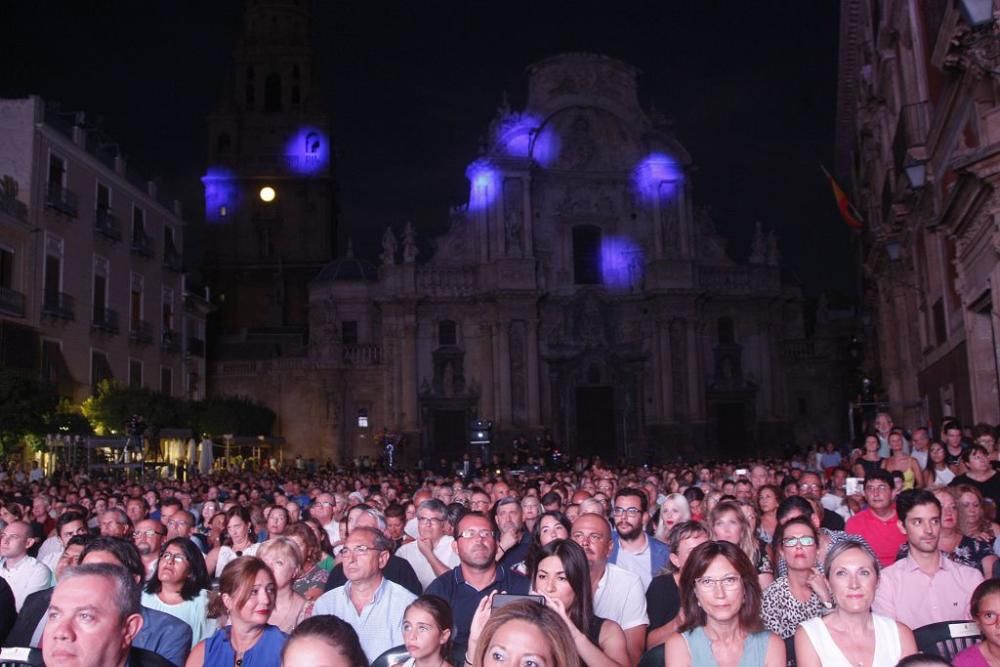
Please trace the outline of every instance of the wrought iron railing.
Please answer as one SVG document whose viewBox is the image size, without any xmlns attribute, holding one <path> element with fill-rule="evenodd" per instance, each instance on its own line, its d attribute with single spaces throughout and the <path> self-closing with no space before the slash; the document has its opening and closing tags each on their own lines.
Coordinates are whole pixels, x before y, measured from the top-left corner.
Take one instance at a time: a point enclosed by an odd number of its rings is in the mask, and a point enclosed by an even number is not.
<svg viewBox="0 0 1000 667">
<path fill-rule="evenodd" d="M 95 212 L 95 231 L 100 234 L 108 238 L 116 241 L 120 241 L 122 237 L 121 225 L 118 220 L 109 209 L 103 208 L 98 208 Z"/>
<path fill-rule="evenodd" d="M 75 300 L 73 296 L 62 292 L 46 292 L 43 299 L 42 314 L 61 319 L 70 320 L 75 320 Z"/>
<path fill-rule="evenodd" d="M 103 308 L 95 307 L 93 317 L 92 328 L 103 333 L 114 334 L 118 334 L 120 329 L 118 312 L 110 308 Z"/>
<path fill-rule="evenodd" d="M 153 341 L 153 328 L 150 322 L 143 320 L 135 320 L 130 323 L 129 339 L 134 342 L 145 344 L 151 344 Z"/>
<path fill-rule="evenodd" d="M 0 312 L 10 315 L 21 317 L 25 316 L 25 306 L 26 300 L 24 294 L 11 288 L 0 287 Z"/>
<path fill-rule="evenodd" d="M 49 182 L 47 189 L 45 202 L 47 206 L 67 215 L 71 217 L 77 217 L 78 211 L 78 198 L 76 194 L 68 189 L 54 183 Z"/>
</svg>

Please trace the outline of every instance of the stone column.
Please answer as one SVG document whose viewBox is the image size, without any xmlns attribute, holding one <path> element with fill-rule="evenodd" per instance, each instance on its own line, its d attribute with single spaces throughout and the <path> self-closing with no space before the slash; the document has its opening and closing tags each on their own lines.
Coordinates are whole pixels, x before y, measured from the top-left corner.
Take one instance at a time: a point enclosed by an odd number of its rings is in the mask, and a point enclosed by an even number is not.
<svg viewBox="0 0 1000 667">
<path fill-rule="evenodd" d="M 509 331 L 509 322 L 496 324 L 499 354 L 496 359 L 498 371 L 497 381 L 499 386 L 499 411 L 497 415 L 502 425 L 510 425 L 512 416 L 511 405 L 511 377 Z"/>
<path fill-rule="evenodd" d="M 701 407 L 701 399 L 703 392 L 702 368 L 699 342 L 697 337 L 696 322 L 688 321 L 684 324 L 687 346 L 687 359 L 689 383 L 690 388 L 688 398 L 689 413 L 692 421 L 700 421 L 703 417 Z"/>
<path fill-rule="evenodd" d="M 526 365 L 527 387 L 526 397 L 527 405 L 527 416 L 529 426 L 541 426 L 540 411 L 539 376 L 541 370 L 538 355 L 539 322 L 531 319 L 527 324 L 527 330 L 525 338 L 526 352 Z"/>
<path fill-rule="evenodd" d="M 417 409 L 416 346 L 417 324 L 413 315 L 408 315 L 403 326 L 402 363 L 402 402 L 401 409 L 403 413 L 403 430 L 410 432 L 416 431 L 417 426 Z"/>
<path fill-rule="evenodd" d="M 524 257 L 533 257 L 533 216 L 531 207 L 530 186 L 530 177 L 526 175 L 522 178 L 523 200 L 523 221 L 522 225 L 523 239 Z"/>
<path fill-rule="evenodd" d="M 664 421 L 673 421 L 673 397 L 672 364 L 670 352 L 669 329 L 669 322 L 663 321 L 658 323 L 656 339 L 656 379 L 658 412 Z"/>
<path fill-rule="evenodd" d="M 495 419 L 495 383 L 492 326 L 487 323 L 480 323 L 479 328 L 479 379 L 481 386 L 480 409 L 480 418 Z"/>
</svg>

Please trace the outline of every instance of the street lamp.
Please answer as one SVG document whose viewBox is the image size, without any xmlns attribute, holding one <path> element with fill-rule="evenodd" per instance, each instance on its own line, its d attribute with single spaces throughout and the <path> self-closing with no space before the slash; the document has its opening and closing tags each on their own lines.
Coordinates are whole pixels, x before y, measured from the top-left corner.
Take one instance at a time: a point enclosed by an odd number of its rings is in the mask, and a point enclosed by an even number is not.
<svg viewBox="0 0 1000 667">
<path fill-rule="evenodd" d="M 912 160 L 909 163 L 904 165 L 904 173 L 908 183 L 912 189 L 922 189 L 926 184 L 926 176 L 927 168 L 926 161 Z"/>
<path fill-rule="evenodd" d="M 260 189 L 259 193 L 259 197 L 262 201 L 266 203 L 270 203 L 274 201 L 276 197 L 276 192 L 274 188 L 270 186 L 265 186 Z"/>
</svg>

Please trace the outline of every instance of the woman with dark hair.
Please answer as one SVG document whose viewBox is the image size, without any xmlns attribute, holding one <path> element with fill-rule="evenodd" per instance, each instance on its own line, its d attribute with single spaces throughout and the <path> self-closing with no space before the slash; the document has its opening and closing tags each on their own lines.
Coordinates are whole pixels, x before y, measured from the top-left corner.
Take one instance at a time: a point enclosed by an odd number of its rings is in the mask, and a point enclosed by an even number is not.
<svg viewBox="0 0 1000 667">
<path fill-rule="evenodd" d="M 928 447 L 928 456 L 924 474 L 925 488 L 931 488 L 949 485 L 954 479 L 956 475 L 954 471 L 948 464 L 948 453 L 944 445 L 940 442 L 936 441 L 932 441 Z"/>
<path fill-rule="evenodd" d="M 555 611 L 566 624 L 577 652 L 588 667 L 626 667 L 629 663 L 624 632 L 614 621 L 598 617 L 593 613 L 589 568 L 584 549 L 572 540 L 555 540 L 539 548 L 529 568 L 529 578 L 534 591 L 545 597 L 548 606 Z"/>
<path fill-rule="evenodd" d="M 770 545 L 778 528 L 777 510 L 783 498 L 779 486 L 768 484 L 759 488 L 756 497 L 756 502 L 759 513 L 759 524 L 758 535 L 765 544 Z"/>
<path fill-rule="evenodd" d="M 154 574 L 146 586 L 142 596 L 143 606 L 165 612 L 187 623 L 192 628 L 192 647 L 213 631 L 208 616 L 208 590 L 212 587 L 202 554 L 190 539 L 181 536 L 170 540 L 164 545 L 159 557 Z"/>
<path fill-rule="evenodd" d="M 229 624 L 195 646 L 187 659 L 186 667 L 221 667 L 271 665 L 278 663 L 286 640 L 286 635 L 268 622 L 273 611 L 276 589 L 273 575 L 267 565 L 258 558 L 243 556 L 231 561 L 224 569 L 219 581 L 219 595 L 214 604 L 216 611 L 228 615 Z"/>
<path fill-rule="evenodd" d="M 762 618 L 766 627 L 783 639 L 791 638 L 802 621 L 822 615 L 832 608 L 832 597 L 827 583 L 818 568 L 817 556 L 819 547 L 818 531 L 808 518 L 801 516 L 790 519 L 779 527 L 774 542 L 774 547 L 787 565 L 787 574 L 779 577 L 763 591 Z"/>
<path fill-rule="evenodd" d="M 978 625 L 983 638 L 981 642 L 958 653 L 953 660 L 954 667 L 989 667 L 1000 663 L 1000 579 L 987 579 L 977 586 L 970 599 L 970 609 L 971 615 Z"/>
<path fill-rule="evenodd" d="M 215 574 L 218 578 L 228 563 L 237 558 L 245 556 L 255 556 L 258 546 L 250 512 L 244 507 L 237 505 L 229 509 L 226 513 L 226 528 L 223 541 L 218 553 L 215 568 Z"/>
<path fill-rule="evenodd" d="M 989 450 L 981 444 L 973 444 L 962 452 L 962 460 L 965 466 L 966 472 L 956 477 L 949 485 L 953 486 L 968 485 L 976 488 L 986 498 L 990 500 L 995 508 L 1000 502 L 1000 475 L 993 468 Z"/>
<path fill-rule="evenodd" d="M 533 531 L 533 544 L 537 547 L 543 546 L 556 539 L 568 539 L 570 534 L 571 526 L 570 522 L 563 513 L 557 510 L 551 510 L 545 512 L 540 515 Z"/>
<path fill-rule="evenodd" d="M 281 655 L 281 667 L 297 667 L 313 665 L 336 665 L 340 667 L 368 667 L 368 661 L 362 649 L 356 632 L 350 624 L 336 616 L 322 615 L 310 618 L 302 622 L 287 640 Z"/>
<path fill-rule="evenodd" d="M 711 541 L 694 548 L 681 572 L 680 587 L 684 620 L 677 633 L 667 638 L 665 649 L 666 664 L 672 667 L 709 667 L 724 664 L 745 667 L 784 667 L 786 656 L 784 643 L 776 636 L 764 629 L 760 617 L 761 593 L 756 570 L 744 551 L 729 541 Z"/>
<path fill-rule="evenodd" d="M 288 525 L 283 535 L 296 543 L 302 553 L 302 561 L 297 578 L 293 581 L 293 590 L 309 601 L 313 601 L 323 594 L 330 572 L 319 565 L 323 555 L 320 549 L 320 545 L 313 530 L 304 521 Z"/>
<path fill-rule="evenodd" d="M 824 571 L 836 606 L 829 614 L 802 622 L 795 634 L 795 651 L 797 664 L 801 667 L 841 667 L 845 665 L 870 665 L 874 667 L 893 667 L 902 657 L 916 653 L 916 644 L 912 631 L 894 619 L 871 613 L 871 607 L 878 583 L 880 567 L 879 560 L 865 543 L 853 539 L 842 541 L 831 546 L 824 559 Z"/>
<path fill-rule="evenodd" d="M 403 667 L 452 667 L 448 660 L 452 650 L 452 636 L 453 616 L 451 608 L 445 600 L 433 595 L 420 595 L 405 610 L 402 630 L 406 649 L 410 656 L 409 660 L 403 663 Z"/>
<path fill-rule="evenodd" d="M 874 471 L 882 468 L 882 459 L 879 454 L 880 446 L 880 442 L 876 433 L 869 433 L 865 435 L 861 455 L 854 459 L 852 463 L 852 472 L 855 476 L 863 479 L 869 476 Z"/>
</svg>

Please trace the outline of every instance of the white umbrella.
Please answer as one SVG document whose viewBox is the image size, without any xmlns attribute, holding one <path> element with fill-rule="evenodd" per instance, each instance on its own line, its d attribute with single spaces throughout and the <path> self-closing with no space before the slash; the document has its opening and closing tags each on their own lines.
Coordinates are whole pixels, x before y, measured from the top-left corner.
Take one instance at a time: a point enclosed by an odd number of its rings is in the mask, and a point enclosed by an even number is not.
<svg viewBox="0 0 1000 667">
<path fill-rule="evenodd" d="M 202 475 L 208 475 L 211 471 L 214 460 L 213 443 L 209 438 L 203 438 L 201 445 L 201 454 L 199 466 L 199 470 Z"/>
<path fill-rule="evenodd" d="M 194 438 L 190 438 L 187 443 L 187 449 L 186 462 L 188 466 L 193 466 L 197 458 L 197 444 Z"/>
</svg>

